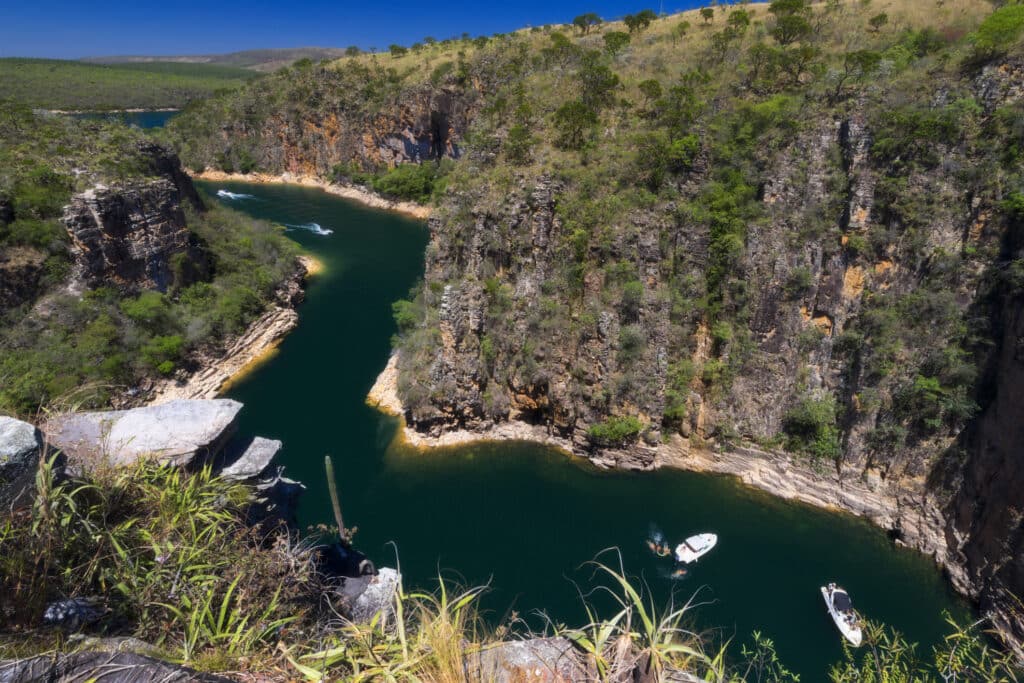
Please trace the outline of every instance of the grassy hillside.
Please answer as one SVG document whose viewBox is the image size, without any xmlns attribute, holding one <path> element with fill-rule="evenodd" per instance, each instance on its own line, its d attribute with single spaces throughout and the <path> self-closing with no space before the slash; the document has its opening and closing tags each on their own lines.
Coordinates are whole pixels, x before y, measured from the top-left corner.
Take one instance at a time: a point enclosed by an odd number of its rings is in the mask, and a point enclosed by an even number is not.
<svg viewBox="0 0 1024 683">
<path fill-rule="evenodd" d="M 218 91 L 238 87 L 256 75 L 245 69 L 221 65 L 160 63 L 130 64 L 111 66 L 60 60 L 5 58 L 0 60 L 0 94 L 35 108 L 70 110 L 90 110 L 179 108 L 196 99 L 208 96 Z"/>
</svg>

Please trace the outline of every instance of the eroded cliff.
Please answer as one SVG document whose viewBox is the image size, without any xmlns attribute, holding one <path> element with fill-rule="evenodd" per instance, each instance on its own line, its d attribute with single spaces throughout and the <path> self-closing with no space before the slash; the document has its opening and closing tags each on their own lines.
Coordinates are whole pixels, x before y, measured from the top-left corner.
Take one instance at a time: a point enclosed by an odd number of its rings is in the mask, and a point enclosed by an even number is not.
<svg viewBox="0 0 1024 683">
<path fill-rule="evenodd" d="M 1011 309 L 993 306 L 993 272 L 1017 272 L 1019 253 L 1004 246 L 1024 203 L 1022 56 L 1017 43 L 990 50 L 968 35 L 991 9 L 968 1 L 924 19 L 890 6 L 894 29 L 871 25 L 864 5 L 796 3 L 733 9 L 724 29 L 707 20 L 700 31 L 665 21 L 615 36 L 616 27 L 572 38 L 550 28 L 459 46 L 460 87 L 480 104 L 464 108 L 461 154 L 431 225 L 424 285 L 395 307 L 400 336 L 388 381 L 409 427 L 428 442 L 450 435 L 533 435 L 608 465 L 649 469 L 664 462 L 733 472 L 781 492 L 807 481 L 803 497 L 864 513 L 950 568 L 957 586 L 1013 622 L 1001 592 L 1022 593 L 1016 491 L 1022 489 L 1010 446 L 1018 442 L 1011 389 L 990 377 L 1014 343 Z M 332 161 L 379 164 L 418 160 L 415 153 L 387 157 L 362 109 L 338 109 L 315 90 L 308 107 L 292 114 L 294 132 L 276 112 L 257 111 L 244 132 L 225 121 L 203 141 L 203 150 L 259 143 L 252 158 L 272 171 L 327 172 Z M 325 121 L 336 115 L 369 137 L 338 136 L 339 153 L 317 125 L 296 145 L 300 121 Z M 352 93 L 380 86 L 379 72 L 364 72 Z M 398 77 L 392 92 L 414 93 L 427 84 Z M 341 64 L 338 79 L 357 78 L 355 64 Z M 204 164 L 218 160 L 192 152 Z"/>
</svg>

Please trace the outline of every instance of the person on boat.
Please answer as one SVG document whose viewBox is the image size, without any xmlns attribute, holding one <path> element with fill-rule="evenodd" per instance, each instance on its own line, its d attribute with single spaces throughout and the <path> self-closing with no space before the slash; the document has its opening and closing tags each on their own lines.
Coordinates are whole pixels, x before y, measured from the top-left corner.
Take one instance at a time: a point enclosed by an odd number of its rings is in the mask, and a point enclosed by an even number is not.
<svg viewBox="0 0 1024 683">
<path fill-rule="evenodd" d="M 660 540 L 656 541 L 648 539 L 647 543 L 652 552 L 653 552 L 660 557 L 665 557 L 671 554 L 671 549 Z"/>
<path fill-rule="evenodd" d="M 684 567 L 682 565 L 678 565 L 672 573 L 672 578 L 681 578 L 687 574 L 688 570 Z"/>
</svg>

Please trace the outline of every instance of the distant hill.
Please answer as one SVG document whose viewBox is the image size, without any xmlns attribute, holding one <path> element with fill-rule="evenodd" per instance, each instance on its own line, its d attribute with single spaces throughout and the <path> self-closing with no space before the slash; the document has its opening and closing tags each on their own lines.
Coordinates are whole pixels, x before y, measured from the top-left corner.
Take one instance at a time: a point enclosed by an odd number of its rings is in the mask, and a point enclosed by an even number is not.
<svg viewBox="0 0 1024 683">
<path fill-rule="evenodd" d="M 340 48 L 300 47 L 296 48 L 258 49 L 221 54 L 199 55 L 159 56 L 132 55 L 88 57 L 81 59 L 82 62 L 97 64 L 134 64 L 160 62 L 219 65 L 236 67 L 265 72 L 274 71 L 295 61 L 306 58 L 316 61 L 327 59 L 336 59 L 344 55 L 344 50 Z"/>
<path fill-rule="evenodd" d="M 131 63 L 112 65 L 88 64 L 76 61 L 17 58 L 0 58 L 0 92 L 3 96 L 36 108 L 75 110 L 89 110 L 181 108 L 196 99 L 209 96 L 217 91 L 234 88 L 260 75 L 251 70 L 219 64 L 162 62 Z"/>
</svg>

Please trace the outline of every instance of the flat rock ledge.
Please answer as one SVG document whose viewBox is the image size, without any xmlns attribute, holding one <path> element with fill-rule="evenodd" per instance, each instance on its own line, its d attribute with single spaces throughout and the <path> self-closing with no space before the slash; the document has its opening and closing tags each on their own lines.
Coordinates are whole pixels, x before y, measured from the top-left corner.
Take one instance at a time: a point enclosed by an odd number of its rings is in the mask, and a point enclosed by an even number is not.
<svg viewBox="0 0 1024 683">
<path fill-rule="evenodd" d="M 125 410 L 75 413 L 53 417 L 41 426 L 46 442 L 52 447 L 62 451 L 72 469 L 89 470 L 101 465 L 125 466 L 148 457 L 162 464 L 186 466 L 198 457 L 206 457 L 218 454 L 237 429 L 237 416 L 243 406 L 239 402 L 227 399 L 212 400 L 174 400 L 163 404 Z"/>
</svg>

